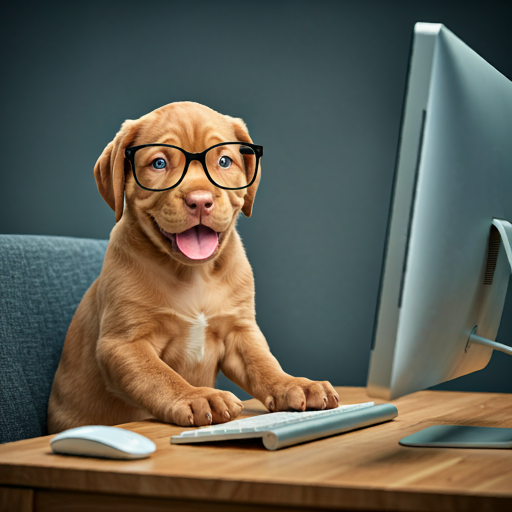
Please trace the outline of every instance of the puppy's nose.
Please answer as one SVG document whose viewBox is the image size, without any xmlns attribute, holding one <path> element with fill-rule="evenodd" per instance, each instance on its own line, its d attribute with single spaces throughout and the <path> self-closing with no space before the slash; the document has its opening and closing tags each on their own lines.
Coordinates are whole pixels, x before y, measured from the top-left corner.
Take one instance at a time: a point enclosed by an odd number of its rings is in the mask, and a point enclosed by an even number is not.
<svg viewBox="0 0 512 512">
<path fill-rule="evenodd" d="M 193 191 L 188 193 L 185 198 L 185 203 L 188 209 L 192 211 L 192 213 L 209 214 L 213 209 L 214 204 L 213 197 L 212 193 L 208 191 L 201 190 L 197 191 Z"/>
</svg>

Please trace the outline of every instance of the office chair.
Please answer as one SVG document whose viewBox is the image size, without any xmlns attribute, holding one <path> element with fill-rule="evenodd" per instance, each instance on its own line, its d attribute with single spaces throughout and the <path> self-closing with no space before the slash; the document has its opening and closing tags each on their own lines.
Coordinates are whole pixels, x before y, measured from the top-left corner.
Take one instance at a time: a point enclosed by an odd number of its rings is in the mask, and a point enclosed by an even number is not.
<svg viewBox="0 0 512 512">
<path fill-rule="evenodd" d="M 46 412 L 53 379 L 59 362 L 67 330 L 76 309 L 85 292 L 100 273 L 108 241 L 64 237 L 21 235 L 0 235 L 0 443 L 47 435 L 47 425 Z"/>
</svg>

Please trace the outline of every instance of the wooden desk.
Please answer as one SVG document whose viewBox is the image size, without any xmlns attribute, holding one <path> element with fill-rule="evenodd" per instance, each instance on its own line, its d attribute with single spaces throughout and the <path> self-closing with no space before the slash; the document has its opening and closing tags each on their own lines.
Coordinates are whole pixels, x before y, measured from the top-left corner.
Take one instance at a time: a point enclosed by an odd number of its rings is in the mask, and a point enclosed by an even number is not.
<svg viewBox="0 0 512 512">
<path fill-rule="evenodd" d="M 170 445 L 170 436 L 179 433 L 183 428 L 146 420 L 122 426 L 146 436 L 156 442 L 157 450 L 149 459 L 134 461 L 116 461 L 53 455 L 49 445 L 50 436 L 21 441 L 0 446 L 0 484 L 2 488 L 0 507 L 1 511 L 160 511 L 169 510 L 198 511 L 249 511 L 320 510 L 479 511 L 512 511 L 512 450 L 412 448 L 401 447 L 397 440 L 422 428 L 436 423 L 512 427 L 512 395 L 423 391 L 394 401 L 400 416 L 391 422 L 322 440 L 273 452 L 265 450 L 259 441 L 251 440 L 203 445 Z M 368 401 L 364 388 L 338 388 L 343 404 Z M 245 416 L 261 413 L 264 409 L 256 400 L 246 401 Z"/>
</svg>

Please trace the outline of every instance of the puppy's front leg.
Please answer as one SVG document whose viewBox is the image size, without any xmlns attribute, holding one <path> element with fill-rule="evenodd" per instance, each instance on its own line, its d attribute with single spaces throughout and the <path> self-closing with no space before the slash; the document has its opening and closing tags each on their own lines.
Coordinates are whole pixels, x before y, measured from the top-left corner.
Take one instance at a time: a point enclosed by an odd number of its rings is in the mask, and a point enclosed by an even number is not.
<svg viewBox="0 0 512 512">
<path fill-rule="evenodd" d="M 338 406 L 339 396 L 330 383 L 326 381 L 319 382 L 299 377 L 294 377 L 284 372 L 275 358 L 271 353 L 264 337 L 256 323 L 251 322 L 243 326 L 239 326 L 231 331 L 226 340 L 226 352 L 221 367 L 224 374 L 243 389 L 259 400 L 271 411 L 317 409 L 334 408 Z"/>
<path fill-rule="evenodd" d="M 148 340 L 128 341 L 103 337 L 98 342 L 96 356 L 104 379 L 110 391 L 125 398 L 129 402 L 141 406 L 159 420 L 184 426 L 199 426 L 225 422 L 237 416 L 243 408 L 241 401 L 232 393 L 207 387 L 195 387 L 190 384 L 160 359 L 152 343 Z"/>
</svg>

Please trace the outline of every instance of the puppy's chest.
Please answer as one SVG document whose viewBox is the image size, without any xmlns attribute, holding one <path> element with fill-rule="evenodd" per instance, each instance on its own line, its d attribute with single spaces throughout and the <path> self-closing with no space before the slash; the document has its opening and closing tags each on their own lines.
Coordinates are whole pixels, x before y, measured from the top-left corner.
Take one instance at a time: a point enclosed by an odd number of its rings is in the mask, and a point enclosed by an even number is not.
<svg viewBox="0 0 512 512">
<path fill-rule="evenodd" d="M 203 311 L 192 316 L 176 318 L 167 338 L 165 347 L 162 354 L 162 359 L 177 371 L 187 368 L 216 365 L 223 355 L 224 351 L 224 340 L 227 333 L 232 328 L 233 322 L 229 316 L 209 316 Z"/>
<path fill-rule="evenodd" d="M 167 345 L 164 350 L 163 359 L 173 367 L 216 364 L 222 356 L 224 349 L 224 340 L 229 331 L 233 328 L 239 315 L 239 309 L 228 294 L 224 293 L 222 289 L 213 291 L 209 288 L 199 287 L 196 289 L 177 297 L 173 308 L 174 312 L 172 316 Z"/>
</svg>

